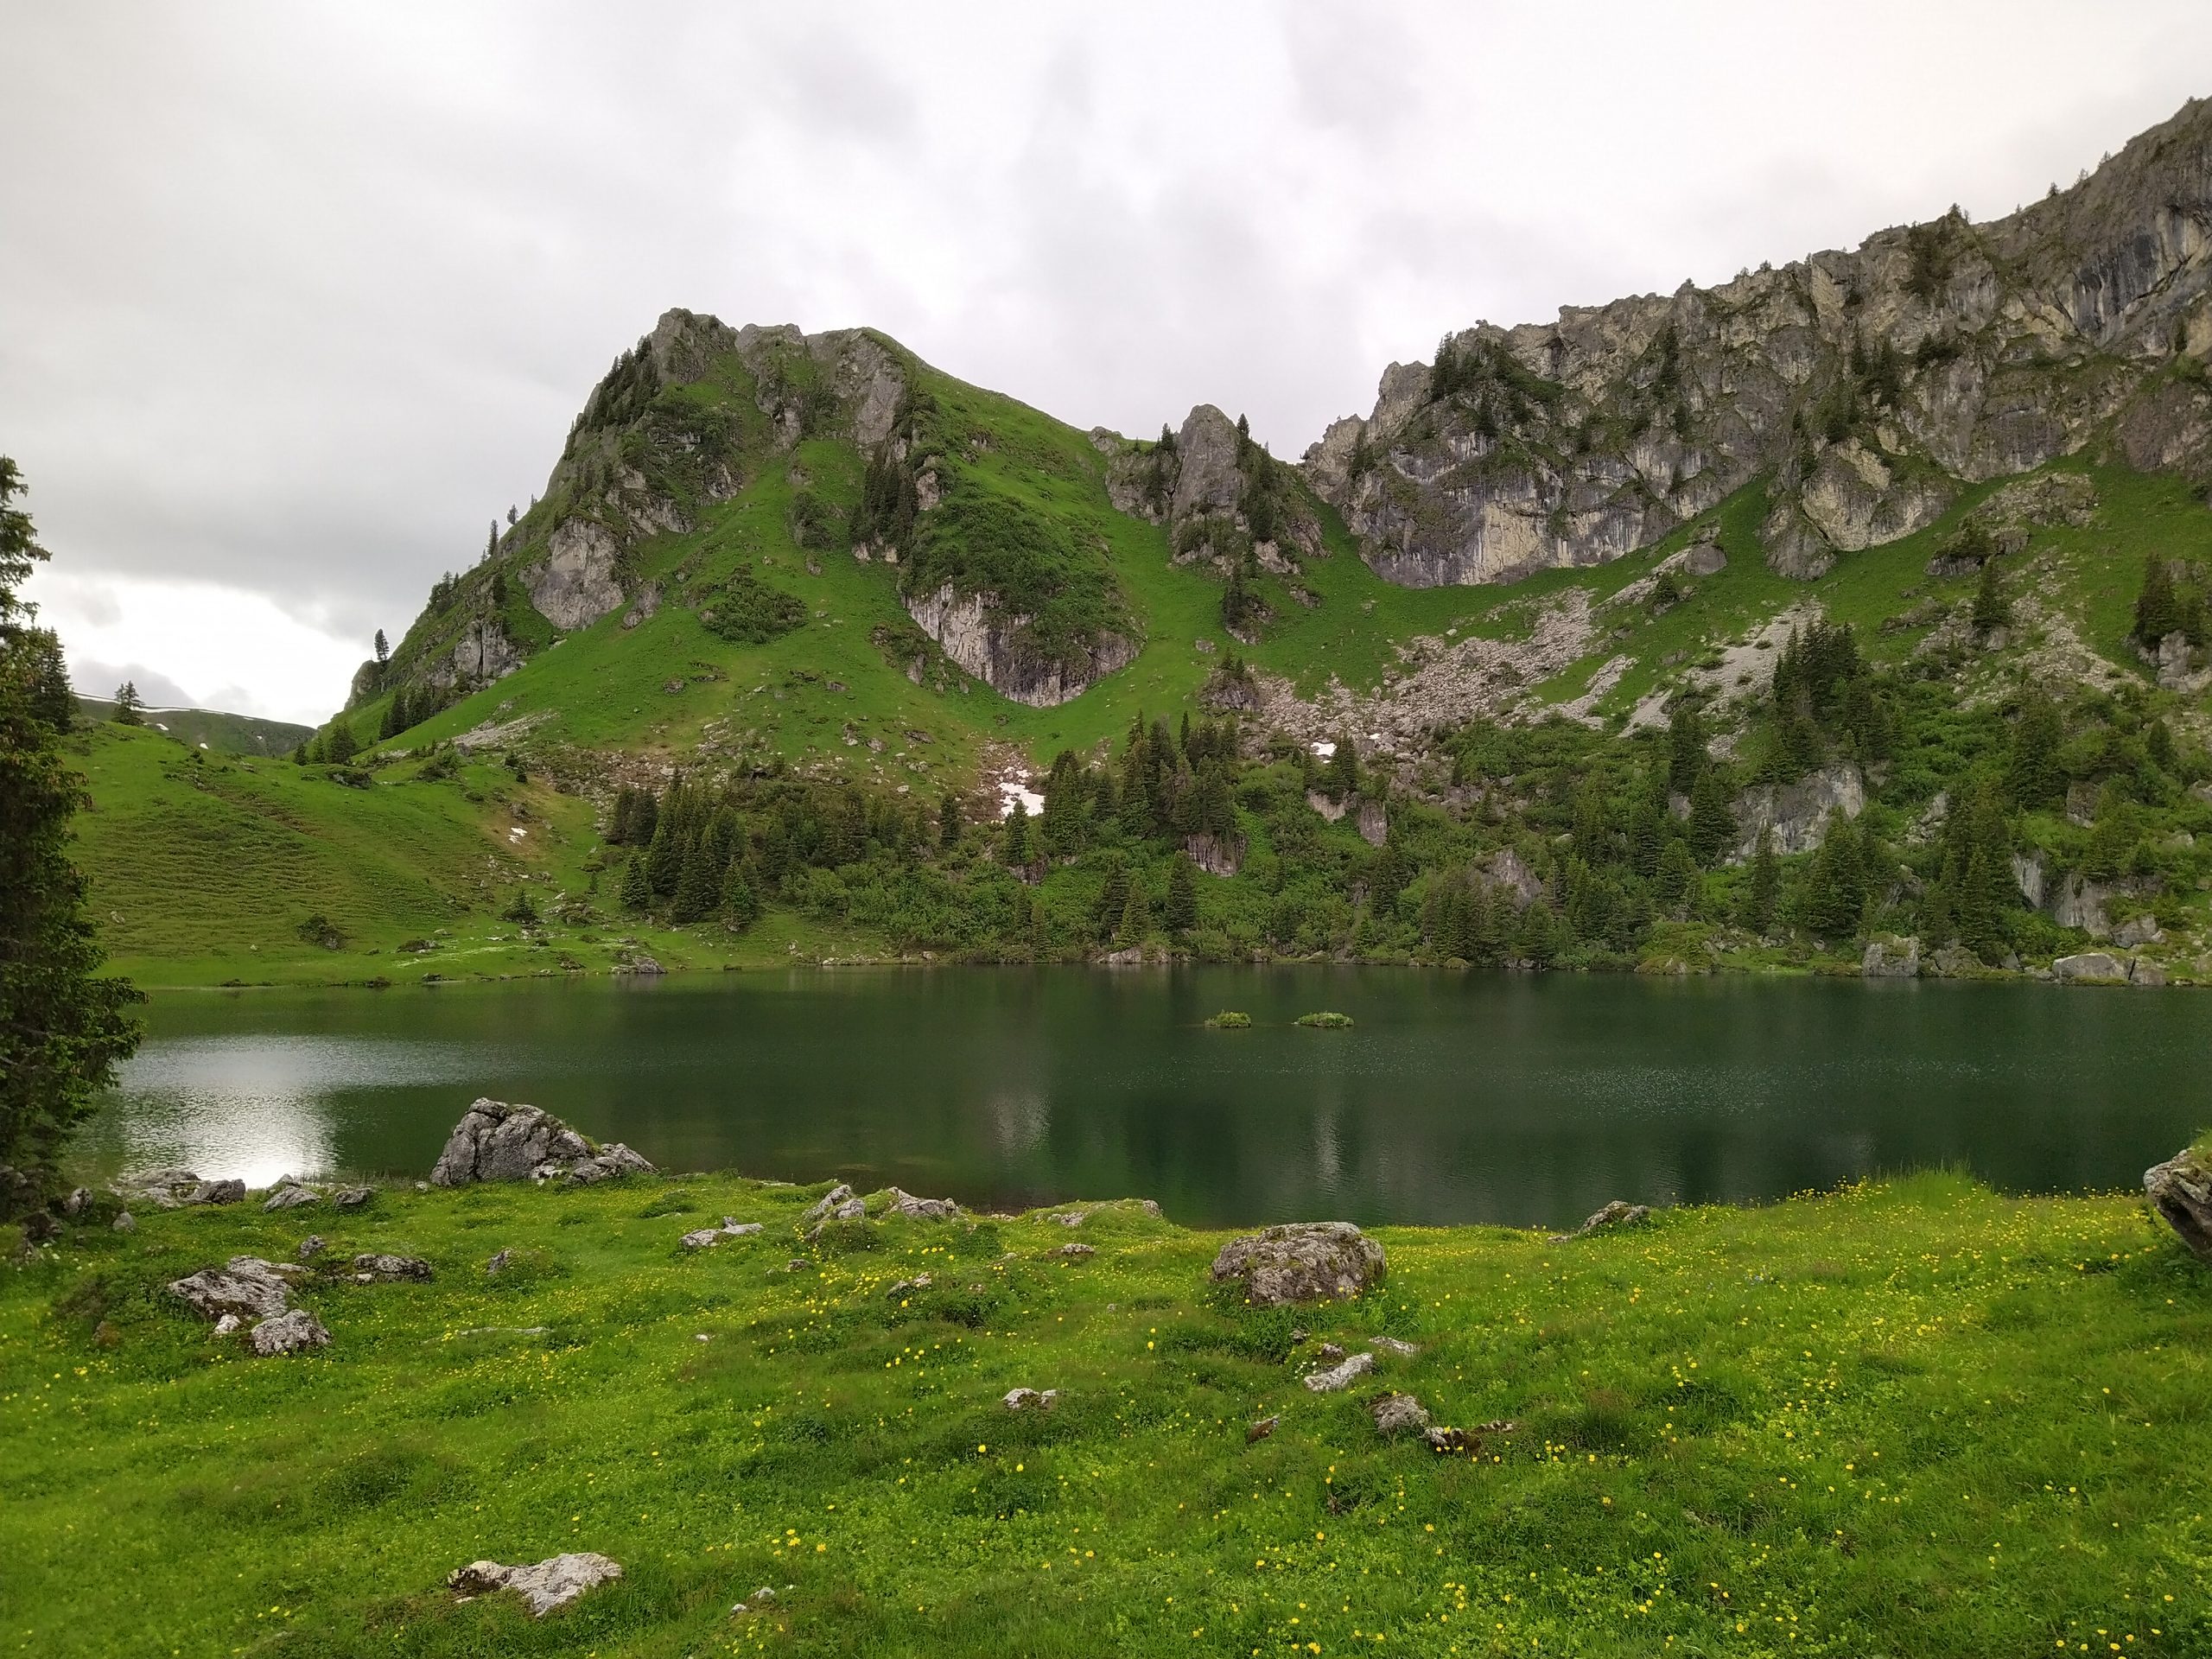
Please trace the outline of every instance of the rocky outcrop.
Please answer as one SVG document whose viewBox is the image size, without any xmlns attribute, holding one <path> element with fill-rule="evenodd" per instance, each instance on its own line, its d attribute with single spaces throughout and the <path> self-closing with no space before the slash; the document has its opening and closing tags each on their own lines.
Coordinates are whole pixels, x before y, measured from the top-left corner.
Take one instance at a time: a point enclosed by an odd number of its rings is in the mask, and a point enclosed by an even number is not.
<svg viewBox="0 0 2212 1659">
<path fill-rule="evenodd" d="M 1183 852 L 1200 871 L 1215 877 L 1234 877 L 1240 871 L 1245 848 L 1244 839 L 1233 834 L 1216 835 L 1207 831 L 1184 836 L 1181 843 Z"/>
<path fill-rule="evenodd" d="M 1870 939 L 1862 956 L 1861 976 L 1868 979 L 1912 978 L 1918 976 L 1920 962 L 1920 942 L 1917 938 Z"/>
<path fill-rule="evenodd" d="M 273 1263 L 261 1258 L 242 1255 L 231 1258 L 223 1268 L 208 1268 L 168 1284 L 168 1290 L 211 1322 L 229 1314 L 243 1319 L 256 1320 L 278 1317 L 290 1309 L 290 1275 L 302 1270 L 294 1265 Z"/>
<path fill-rule="evenodd" d="M 2129 976 L 2129 964 L 2107 952 L 2091 951 L 2057 957 L 2052 963 L 2052 975 L 2062 982 L 2088 983 L 2126 983 Z"/>
<path fill-rule="evenodd" d="M 680 1242 L 684 1249 L 693 1250 L 712 1248 L 727 1239 L 757 1235 L 765 1230 L 761 1223 L 741 1224 L 726 1216 L 721 1226 L 698 1230 L 684 1234 Z"/>
<path fill-rule="evenodd" d="M 1763 833 L 1771 833 L 1774 852 L 1784 855 L 1814 850 L 1822 842 L 1832 815 L 1854 819 L 1866 807 L 1864 781 L 1856 765 L 1842 761 L 1812 773 L 1787 786 L 1760 785 L 1745 792 L 1733 804 L 1738 838 L 1731 862 L 1742 862 L 1753 855 Z"/>
<path fill-rule="evenodd" d="M 1384 1249 L 1350 1223 L 1325 1222 L 1276 1225 L 1258 1234 L 1234 1238 L 1222 1248 L 1211 1268 L 1213 1282 L 1242 1281 L 1248 1304 L 1264 1306 L 1357 1296 L 1382 1281 L 1387 1269 Z"/>
<path fill-rule="evenodd" d="M 625 595 L 616 574 L 620 549 L 613 532 L 598 521 L 575 516 L 563 521 L 548 537 L 544 556 L 524 569 L 523 578 L 535 608 L 557 628 L 569 632 L 587 626 L 623 605 Z"/>
<path fill-rule="evenodd" d="M 907 597 L 905 607 L 913 620 L 959 668 L 1013 700 L 1032 707 L 1052 707 L 1073 698 L 1098 679 L 1127 665 L 1136 655 L 1136 646 L 1121 635 L 1107 632 L 1096 637 L 1088 647 L 1050 656 L 1036 645 L 1029 632 L 1030 617 L 1002 612 L 989 594 L 962 594 L 948 583 L 928 594 Z"/>
<path fill-rule="evenodd" d="M 1649 1206 L 1616 1199 L 1609 1202 L 1586 1219 L 1573 1233 L 1551 1236 L 1551 1242 L 1556 1243 L 1620 1228 L 1643 1225 L 1649 1220 L 1652 1212 Z"/>
<path fill-rule="evenodd" d="M 1813 577 L 1853 551 L 1895 539 L 1929 523 L 1965 484 L 2027 473 L 2110 430 L 2133 465 L 2212 474 L 2212 390 L 2161 371 L 2178 350 L 2212 352 L 2202 297 L 2212 286 L 2212 105 L 2199 100 L 2135 141 L 2077 186 L 1984 226 L 1955 214 L 1718 285 L 1561 310 L 1555 322 L 1503 328 L 1484 322 L 1448 338 L 1435 364 L 1391 365 L 1370 415 L 1338 422 L 1306 454 L 1307 478 L 1343 515 L 1378 574 L 1414 586 L 1509 580 L 1540 568 L 1599 563 L 1647 545 L 1764 473 L 1772 505 L 1761 532 L 1770 564 L 1787 575 Z"/>
<path fill-rule="evenodd" d="M 895 1214 L 909 1219 L 927 1220 L 947 1220 L 958 1218 L 961 1207 L 953 1200 L 918 1198 L 894 1185 L 887 1190 L 884 1210 L 885 1216 Z"/>
<path fill-rule="evenodd" d="M 2199 1260 L 2212 1264 L 2212 1160 L 2196 1147 L 2190 1147 L 2145 1172 L 2143 1180 L 2145 1193 L 2155 1210 Z"/>
<path fill-rule="evenodd" d="M 480 1098 L 473 1103 L 452 1132 L 429 1179 L 436 1185 L 454 1186 L 481 1181 L 530 1180 L 539 1183 L 560 1179 L 589 1183 L 621 1175 L 654 1173 L 653 1165 L 620 1142 L 601 1147 L 540 1108 Z"/>
<path fill-rule="evenodd" d="M 529 1566 L 509 1566 L 489 1560 L 477 1560 L 458 1569 L 448 1577 L 448 1585 L 463 1599 L 505 1592 L 519 1594 L 534 1617 L 541 1618 L 601 1584 L 622 1578 L 624 1569 L 612 1559 L 594 1552 L 567 1553 Z"/>
<path fill-rule="evenodd" d="M 832 1222 L 865 1221 L 867 1212 L 864 1201 L 855 1193 L 849 1185 L 839 1184 L 804 1213 L 799 1224 L 810 1230 L 810 1236 L 817 1236 Z"/>
<path fill-rule="evenodd" d="M 524 653 L 507 635 L 497 617 L 480 617 L 467 622 L 449 649 L 423 672 L 423 681 L 441 691 L 472 690 L 511 674 L 526 660 Z"/>
<path fill-rule="evenodd" d="M 353 1262 L 353 1277 L 359 1283 L 388 1282 L 404 1281 L 427 1282 L 434 1278 L 434 1271 L 429 1263 L 421 1258 L 390 1253 L 363 1253 L 354 1256 Z"/>
</svg>

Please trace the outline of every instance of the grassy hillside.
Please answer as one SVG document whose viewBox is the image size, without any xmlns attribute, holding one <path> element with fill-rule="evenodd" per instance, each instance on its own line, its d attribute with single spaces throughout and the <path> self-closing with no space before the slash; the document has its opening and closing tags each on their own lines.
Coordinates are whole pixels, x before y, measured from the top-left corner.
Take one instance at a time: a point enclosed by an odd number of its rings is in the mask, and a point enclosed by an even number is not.
<svg viewBox="0 0 2212 1659">
<path fill-rule="evenodd" d="M 104 1211 L 0 1273 L 0 1417 L 10 1448 L 0 1516 L 10 1635 L 59 1655 L 912 1654 L 1865 1655 L 2202 1654 L 2212 1643 L 2208 1276 L 2133 1197 L 2006 1200 L 1956 1178 L 1933 1174 L 1758 1209 L 1670 1211 L 1648 1228 L 1560 1243 L 1510 1229 L 1384 1230 L 1389 1278 L 1366 1300 L 1300 1310 L 1248 1311 L 1206 1282 L 1218 1239 L 1107 1205 L 1071 1231 L 1045 1217 L 864 1224 L 810 1246 L 794 1224 L 816 1192 L 712 1176 L 634 1179 L 589 1190 L 384 1191 L 361 1212 L 232 1209 L 142 1215 L 135 1235 L 111 1231 Z M 333 1345 L 313 1357 L 248 1359 L 160 1287 L 239 1252 L 288 1262 L 309 1230 L 329 1242 L 297 1297 L 330 1327 Z M 523 1563 L 571 1549 L 611 1554 L 626 1576 L 537 1624 L 503 1596 L 457 1604 L 443 1579 L 479 1557 Z M 1378 1435 L 1368 1402 L 1395 1389 L 1475 1435 L 1471 1455 Z M 1374 1376 L 1338 1395 L 1299 1386 L 1325 1340 L 1378 1355 Z M 422 1255 L 435 1281 L 356 1285 L 346 1265 L 365 1249 Z M 728 1214 L 767 1231 L 687 1255 L 677 1236 Z M 1059 1389 L 1053 1410 L 1009 1412 L 1000 1398 L 1014 1387 Z"/>
<path fill-rule="evenodd" d="M 145 725 L 192 748 L 203 748 L 213 753 L 271 758 L 288 756 L 314 734 L 309 727 L 213 710 L 193 709 L 159 709 L 143 711 Z M 116 707 L 111 700 L 79 695 L 75 700 L 81 715 L 89 721 L 111 721 Z"/>
</svg>

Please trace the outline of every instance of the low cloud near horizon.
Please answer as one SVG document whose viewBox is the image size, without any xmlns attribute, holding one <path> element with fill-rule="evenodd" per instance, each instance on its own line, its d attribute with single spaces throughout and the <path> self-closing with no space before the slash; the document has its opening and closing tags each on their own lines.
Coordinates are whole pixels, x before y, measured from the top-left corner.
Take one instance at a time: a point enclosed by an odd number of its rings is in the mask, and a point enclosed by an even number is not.
<svg viewBox="0 0 2212 1659">
<path fill-rule="evenodd" d="M 1148 434 L 1202 399 L 1244 413 L 1279 455 L 1296 456 L 1335 416 L 1366 409 L 1386 363 L 1425 356 L 1445 329 L 1707 282 L 1961 206 L 1988 219 L 2065 181 L 2211 86 L 2212 8 L 2160 0 L 2084 13 L 2046 0 L 1875 1 L 1850 13 L 1739 3 L 1114 8 L 645 5 L 233 3 L 202 7 L 0 0 L 10 88 L 0 105 L 0 450 L 20 461 L 52 566 L 30 588 L 77 660 L 143 665 L 196 700 L 290 720 L 327 717 L 378 626 L 397 639 L 439 573 L 474 560 L 489 520 L 542 488 L 571 417 L 608 361 L 672 304 L 746 321 L 881 327 L 944 370 L 1087 425 Z"/>
</svg>

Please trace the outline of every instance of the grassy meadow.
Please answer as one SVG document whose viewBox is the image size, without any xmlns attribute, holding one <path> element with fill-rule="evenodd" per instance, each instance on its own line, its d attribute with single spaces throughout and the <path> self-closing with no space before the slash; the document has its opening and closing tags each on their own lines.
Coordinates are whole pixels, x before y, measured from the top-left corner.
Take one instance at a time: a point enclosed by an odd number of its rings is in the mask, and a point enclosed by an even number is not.
<svg viewBox="0 0 2212 1659">
<path fill-rule="evenodd" d="M 2212 1651 L 2212 1281 L 2132 1196 L 2012 1199 L 1938 1173 L 1754 1208 L 1666 1211 L 1649 1227 L 1561 1242 L 1510 1229 L 1382 1230 L 1389 1275 L 1365 1300 L 1300 1310 L 1246 1310 L 1206 1280 L 1220 1238 L 1106 1204 L 1071 1230 L 1047 1216 L 869 1224 L 808 1246 L 795 1223 L 817 1192 L 714 1175 L 634 1179 L 586 1190 L 385 1188 L 362 1211 L 218 1209 L 143 1214 L 127 1235 L 98 1214 L 0 1273 L 0 1623 L 17 1650 L 48 1655 L 931 1654 L 1967 1656 Z M 334 1333 L 319 1356 L 252 1360 L 162 1291 L 167 1281 L 242 1252 L 288 1262 L 312 1230 L 338 1268 L 370 1249 L 427 1257 L 435 1282 L 362 1284 L 326 1270 L 296 1293 Z M 585 1548 L 613 1556 L 626 1577 L 537 1623 L 505 1597 L 456 1604 L 444 1575 L 480 1556 L 517 1563 Z M 1458 1456 L 1377 1435 L 1367 1402 L 1383 1389 L 1414 1392 L 1441 1424 L 1494 1427 Z M 1312 1395 L 1298 1381 L 1324 1339 L 1358 1351 L 1378 1334 L 1419 1344 L 1343 1394 Z M 766 1230 L 688 1254 L 678 1236 L 728 1215 Z M 1052 1410 L 1007 1410 L 1014 1387 L 1059 1389 Z"/>
</svg>

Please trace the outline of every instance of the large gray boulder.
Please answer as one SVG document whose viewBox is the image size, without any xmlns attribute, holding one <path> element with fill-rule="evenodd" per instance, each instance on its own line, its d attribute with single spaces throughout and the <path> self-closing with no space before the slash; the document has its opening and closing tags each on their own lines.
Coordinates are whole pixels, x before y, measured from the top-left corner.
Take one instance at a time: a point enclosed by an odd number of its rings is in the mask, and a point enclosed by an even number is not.
<svg viewBox="0 0 2212 1659">
<path fill-rule="evenodd" d="M 429 1177 L 435 1185 L 455 1186 L 476 1182 L 569 1179 L 588 1183 L 633 1173 L 653 1173 L 655 1166 L 619 1142 L 599 1147 L 541 1108 L 479 1098 L 454 1127 Z"/>
<path fill-rule="evenodd" d="M 567 1553 L 534 1564 L 509 1566 L 489 1560 L 477 1560 L 455 1571 L 448 1579 L 448 1585 L 464 1599 L 510 1590 L 522 1596 L 534 1617 L 542 1618 L 598 1585 L 622 1577 L 622 1567 L 610 1558 L 594 1552 Z"/>
<path fill-rule="evenodd" d="M 912 1219 L 940 1220 L 957 1218 L 960 1212 L 958 1203 L 949 1199 L 918 1198 L 894 1185 L 887 1190 L 885 1214 L 895 1213 Z"/>
<path fill-rule="evenodd" d="M 168 1208 L 207 1205 L 223 1205 L 242 1201 L 246 1192 L 242 1179 L 204 1179 L 189 1169 L 166 1168 L 150 1171 L 118 1179 L 111 1189 L 119 1196 Z"/>
<path fill-rule="evenodd" d="M 2063 982 L 2088 983 L 2120 983 L 2129 979 L 2128 965 L 2109 953 L 2100 951 L 2092 951 L 2062 957 L 2052 962 L 2052 971 L 2055 978 Z"/>
<path fill-rule="evenodd" d="M 260 1258 L 242 1255 L 231 1258 L 223 1268 L 207 1268 L 168 1285 L 167 1289 L 211 1321 L 229 1314 L 243 1319 L 270 1319 L 290 1310 L 289 1274 L 301 1271 L 290 1264 L 276 1264 Z"/>
<path fill-rule="evenodd" d="M 2212 1160 L 2193 1147 L 2145 1172 L 2144 1188 L 2154 1208 L 2199 1259 L 2212 1263 Z"/>
<path fill-rule="evenodd" d="M 1231 1240 L 1218 1254 L 1210 1271 L 1215 1283 L 1242 1280 L 1249 1305 L 1266 1306 L 1354 1297 L 1382 1281 L 1387 1269 L 1384 1249 L 1348 1222 L 1287 1224 Z"/>
</svg>

